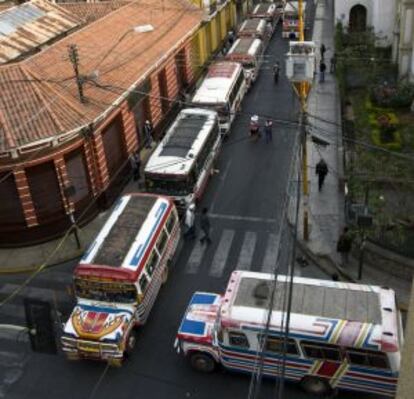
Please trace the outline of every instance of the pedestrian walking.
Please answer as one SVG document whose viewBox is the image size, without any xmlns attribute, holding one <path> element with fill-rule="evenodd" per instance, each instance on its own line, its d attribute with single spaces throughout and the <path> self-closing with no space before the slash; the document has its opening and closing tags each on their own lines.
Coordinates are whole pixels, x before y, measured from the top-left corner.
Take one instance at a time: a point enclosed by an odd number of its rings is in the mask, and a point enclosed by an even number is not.
<svg viewBox="0 0 414 399">
<path fill-rule="evenodd" d="M 320 81 L 321 83 L 325 81 L 325 77 L 326 65 L 324 62 L 325 61 L 321 61 L 319 65 L 320 79 Z"/>
<path fill-rule="evenodd" d="M 343 231 L 339 237 L 337 244 L 337 252 L 339 252 L 341 256 L 342 265 L 343 267 L 347 266 L 347 265 L 349 261 L 349 254 L 351 250 L 352 246 L 352 237 L 349 231 L 349 227 L 344 227 Z"/>
<path fill-rule="evenodd" d="M 186 211 L 185 218 L 185 227 L 186 229 L 183 235 L 185 239 L 195 239 L 196 235 L 195 226 L 195 204 L 191 203 L 188 207 Z"/>
<path fill-rule="evenodd" d="M 265 138 L 266 144 L 272 142 L 272 120 L 268 119 L 267 119 L 265 123 L 264 132 L 265 130 Z"/>
<path fill-rule="evenodd" d="M 326 48 L 324 44 L 322 43 L 320 47 L 320 52 L 322 61 L 324 59 L 325 51 L 326 53 Z"/>
<path fill-rule="evenodd" d="M 208 210 L 205 206 L 202 210 L 200 221 L 200 229 L 203 231 L 204 235 L 200 240 L 201 243 L 207 242 L 207 244 L 211 244 L 210 232 L 211 224 L 210 226 L 210 221 L 208 215 Z"/>
<path fill-rule="evenodd" d="M 336 53 L 334 53 L 330 60 L 330 73 L 335 73 L 336 69 Z"/>
<path fill-rule="evenodd" d="M 145 147 L 147 148 L 151 148 L 153 137 L 153 128 L 151 122 L 148 120 L 147 119 L 144 125 L 145 141 Z"/>
<path fill-rule="evenodd" d="M 235 39 L 235 35 L 233 30 L 230 30 L 228 33 L 228 41 L 229 47 L 230 49 L 233 44 Z"/>
<path fill-rule="evenodd" d="M 277 60 L 273 66 L 273 71 L 274 83 L 277 84 L 278 84 L 280 69 L 280 65 L 278 61 Z"/>
<path fill-rule="evenodd" d="M 315 172 L 318 176 L 318 186 L 320 192 L 321 190 L 325 180 L 327 173 L 328 175 L 328 166 L 322 157 L 318 163 L 317 163 L 316 167 Z"/>
<path fill-rule="evenodd" d="M 250 120 L 250 135 L 252 138 L 252 140 L 256 141 L 258 140 L 260 136 L 260 132 L 259 117 L 258 115 L 253 115 Z"/>
<path fill-rule="evenodd" d="M 137 151 L 131 156 L 130 160 L 132 169 L 133 176 L 133 180 L 136 181 L 140 180 L 141 175 L 140 174 L 141 162 L 140 155 L 139 151 Z"/>
</svg>

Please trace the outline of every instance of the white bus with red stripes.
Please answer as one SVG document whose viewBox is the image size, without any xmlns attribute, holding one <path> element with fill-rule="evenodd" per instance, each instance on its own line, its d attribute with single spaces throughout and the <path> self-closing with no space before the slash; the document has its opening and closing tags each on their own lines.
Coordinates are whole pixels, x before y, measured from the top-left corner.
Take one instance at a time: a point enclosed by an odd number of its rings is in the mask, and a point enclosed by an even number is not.
<svg viewBox="0 0 414 399">
<path fill-rule="evenodd" d="M 180 325 L 175 343 L 176 350 L 185 355 L 193 368 L 205 372 L 212 372 L 219 363 L 231 371 L 254 373 L 258 370 L 266 377 L 281 377 L 281 365 L 285 365 L 284 375 L 285 379 L 299 382 L 305 391 L 319 395 L 328 394 L 337 389 L 365 392 L 391 397 L 395 396 L 400 365 L 400 353 L 403 342 L 401 317 L 396 305 L 395 293 L 391 288 L 294 277 L 289 328 L 286 333 L 285 326 L 287 321 L 286 300 L 289 278 L 281 275 L 275 280 L 274 275 L 236 270 L 231 277 L 224 295 L 202 292 L 194 293 Z"/>
<path fill-rule="evenodd" d="M 237 39 L 229 50 L 225 57 L 225 60 L 237 62 L 241 63 L 245 73 L 247 88 L 250 88 L 256 79 L 263 61 L 264 46 L 262 40 L 252 37 L 242 37 Z"/>
<path fill-rule="evenodd" d="M 68 359 L 73 360 L 86 358 L 105 361 L 117 366 L 121 365 L 124 358 L 132 353 L 135 343 L 134 327 L 143 325 L 146 321 L 162 284 L 166 282 L 168 274 L 168 268 L 177 252 L 181 235 L 177 211 L 171 199 L 149 194 L 129 194 L 121 197 L 104 225 L 83 256 L 74 272 L 74 286 L 77 302 L 68 320 L 65 324 L 61 340 L 62 348 Z"/>
<path fill-rule="evenodd" d="M 229 133 L 231 125 L 235 117 L 236 113 L 241 108 L 241 103 L 247 90 L 246 81 L 242 65 L 239 62 L 214 62 L 209 68 L 206 76 L 197 90 L 192 100 L 192 105 L 196 107 L 206 108 L 214 110 L 218 112 L 220 131 L 221 135 L 225 136 Z"/>
<path fill-rule="evenodd" d="M 214 162 L 218 155 L 221 147 L 221 140 L 219 132 L 218 116 L 216 111 L 196 108 L 189 108 L 181 111 L 154 152 L 149 159 L 144 170 L 146 190 L 153 193 L 167 195 L 173 198 L 179 211 L 183 211 L 190 203 L 195 202 L 202 196 L 211 174 Z"/>
</svg>

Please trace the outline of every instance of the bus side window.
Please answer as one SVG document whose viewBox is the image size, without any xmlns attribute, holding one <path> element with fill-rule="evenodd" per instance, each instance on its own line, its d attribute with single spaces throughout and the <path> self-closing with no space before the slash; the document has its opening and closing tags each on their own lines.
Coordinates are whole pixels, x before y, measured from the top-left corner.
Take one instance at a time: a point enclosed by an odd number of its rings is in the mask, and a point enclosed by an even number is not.
<svg viewBox="0 0 414 399">
<path fill-rule="evenodd" d="M 148 285 L 148 279 L 145 274 L 142 274 L 142 275 L 139 280 L 140 289 L 142 294 L 144 294 L 146 289 Z"/>
<path fill-rule="evenodd" d="M 268 337 L 265 344 L 264 348 L 266 352 L 283 353 L 283 338 L 279 337 Z M 295 355 L 299 355 L 299 351 L 297 346 L 295 340 L 288 338 L 287 343 L 287 353 L 290 354 Z M 264 339 L 263 335 L 262 338 L 258 337 L 260 338 L 258 339 Z"/>
<path fill-rule="evenodd" d="M 232 346 L 242 347 L 245 348 L 249 348 L 249 342 L 245 334 L 244 333 L 236 332 L 229 332 L 229 344 Z"/>
<path fill-rule="evenodd" d="M 174 226 L 176 223 L 176 215 L 174 211 L 172 211 L 166 223 L 166 228 L 168 233 L 171 234 L 172 231 Z"/>
<path fill-rule="evenodd" d="M 157 248 L 160 255 L 162 255 L 164 251 L 168 238 L 166 231 L 163 229 L 159 238 L 156 245 L 157 245 Z"/>
<path fill-rule="evenodd" d="M 155 250 L 153 250 L 145 267 L 145 269 L 148 275 L 151 277 L 157 265 L 158 261 L 158 255 Z"/>
<path fill-rule="evenodd" d="M 388 360 L 385 354 L 381 352 L 370 351 L 354 349 L 347 349 L 347 357 L 350 364 L 363 366 L 376 368 L 387 369 L 389 368 Z"/>
<path fill-rule="evenodd" d="M 339 347 L 333 345 L 318 343 L 307 341 L 302 341 L 301 343 L 305 356 L 310 358 L 327 360 L 336 361 L 342 361 L 341 354 Z"/>
</svg>

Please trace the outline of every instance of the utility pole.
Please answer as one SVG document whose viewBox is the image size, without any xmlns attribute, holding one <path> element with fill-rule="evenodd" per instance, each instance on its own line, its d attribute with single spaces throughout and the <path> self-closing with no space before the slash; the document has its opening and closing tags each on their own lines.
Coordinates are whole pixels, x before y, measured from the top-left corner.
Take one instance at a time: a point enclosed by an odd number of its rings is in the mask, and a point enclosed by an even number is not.
<svg viewBox="0 0 414 399">
<path fill-rule="evenodd" d="M 305 126 L 306 101 L 308 90 L 308 82 L 302 81 L 301 80 L 299 89 L 300 107 L 300 118 L 299 122 L 301 131 L 300 132 L 302 139 L 302 165 L 303 187 L 303 239 L 307 242 L 309 239 L 309 220 L 308 213 L 309 195 L 308 174 L 307 161 L 308 163 L 307 142 L 307 130 Z M 304 29 L 303 8 L 303 4 L 302 0 L 299 0 L 298 6 L 299 18 L 299 42 L 304 42 Z"/>
<path fill-rule="evenodd" d="M 77 84 L 79 97 L 81 103 L 85 103 L 85 99 L 83 91 L 83 77 L 80 75 L 79 70 L 79 57 L 78 50 L 76 44 L 72 44 L 68 46 L 69 58 L 72 64 L 75 74 L 75 76 Z"/>
</svg>

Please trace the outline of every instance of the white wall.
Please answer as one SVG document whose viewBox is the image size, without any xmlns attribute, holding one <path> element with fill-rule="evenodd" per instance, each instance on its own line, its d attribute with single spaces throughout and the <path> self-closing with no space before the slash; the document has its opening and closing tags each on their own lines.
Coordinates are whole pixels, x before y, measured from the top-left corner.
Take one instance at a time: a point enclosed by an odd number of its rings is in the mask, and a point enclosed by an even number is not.
<svg viewBox="0 0 414 399">
<path fill-rule="evenodd" d="M 341 21 L 345 27 L 349 25 L 349 17 L 351 8 L 356 5 L 363 5 L 367 10 L 367 25 L 373 27 L 375 32 L 381 39 L 378 43 L 379 46 L 387 46 L 392 44 L 396 9 L 396 0 L 335 0 L 335 18 L 337 22 Z"/>
</svg>

